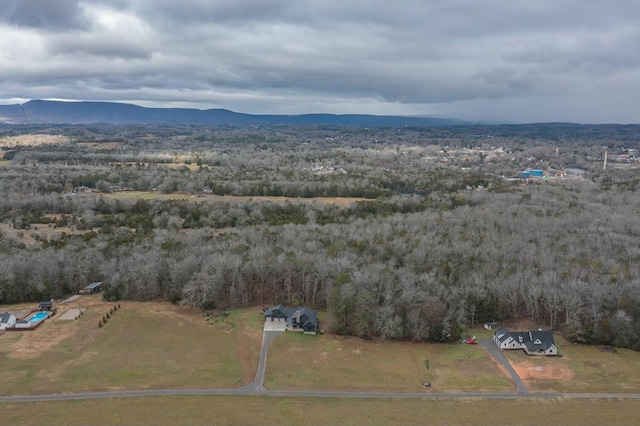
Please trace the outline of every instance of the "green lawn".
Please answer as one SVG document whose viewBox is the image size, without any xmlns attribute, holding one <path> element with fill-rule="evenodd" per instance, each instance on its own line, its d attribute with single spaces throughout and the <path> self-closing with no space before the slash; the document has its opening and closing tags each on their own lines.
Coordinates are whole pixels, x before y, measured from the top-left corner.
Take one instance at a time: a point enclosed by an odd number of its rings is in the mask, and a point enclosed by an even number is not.
<svg viewBox="0 0 640 426">
<path fill-rule="evenodd" d="M 236 311 L 222 320 L 207 322 L 204 316 L 179 314 L 172 305 L 128 303 L 115 313 L 104 327 L 98 329 L 98 321 L 108 309 L 91 309 L 76 321 L 66 322 L 51 319 L 33 332 L 6 332 L 0 339 L 0 393 L 4 395 L 23 394 L 38 394 L 125 389 L 168 388 L 233 388 L 252 382 L 257 367 L 262 333 L 253 329 L 260 318 L 259 312 L 255 310 Z M 49 348 L 26 356 L 15 357 L 15 353 L 20 346 L 34 345 L 34 340 L 53 338 L 63 333 L 69 336 Z"/>
<path fill-rule="evenodd" d="M 306 426 L 339 424 L 344 425 L 423 425 L 428 424 L 445 425 L 493 425 L 498 424 L 521 425 L 544 424 L 585 425 L 640 424 L 640 400 L 572 400 L 568 399 L 492 400 L 473 399 L 457 400 L 428 400 L 270 397 L 266 396 L 178 396 L 167 397 L 137 398 L 0 404 L 3 414 L 0 423 L 18 426 L 45 423 L 51 425 L 77 425 L 98 424 L 123 425 L 220 424 L 260 425 L 302 425 Z"/>
<path fill-rule="evenodd" d="M 264 386 L 270 389 L 315 390 L 331 390 L 336 391 L 357 390 L 377 392 L 423 392 L 422 382 L 429 381 L 434 392 L 468 392 L 475 391 L 498 392 L 510 392 L 515 390 L 513 383 L 497 366 L 490 356 L 482 347 L 462 344 L 432 344 L 384 341 L 380 342 L 329 335 L 310 336 L 296 333 L 285 333 L 276 338 L 270 347 Z"/>
</svg>

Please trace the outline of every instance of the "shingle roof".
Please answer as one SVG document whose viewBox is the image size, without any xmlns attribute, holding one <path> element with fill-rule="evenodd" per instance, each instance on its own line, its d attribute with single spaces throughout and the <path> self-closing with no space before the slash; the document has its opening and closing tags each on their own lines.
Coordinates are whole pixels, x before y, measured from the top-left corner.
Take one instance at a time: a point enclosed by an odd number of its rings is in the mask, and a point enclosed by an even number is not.
<svg viewBox="0 0 640 426">
<path fill-rule="evenodd" d="M 546 350 L 555 345 L 552 332 L 540 330 L 535 330 L 523 332 L 509 332 L 506 328 L 501 328 L 494 333 L 500 342 L 503 342 L 510 337 L 514 339 L 517 342 L 526 345 L 529 350 Z"/>
<path fill-rule="evenodd" d="M 549 331 L 535 330 L 537 331 L 528 331 L 525 341 L 526 346 L 530 349 L 545 350 L 555 345 L 552 333 Z"/>
<path fill-rule="evenodd" d="M 269 309 L 265 310 L 264 315 L 266 317 L 274 315 L 278 311 L 285 315 L 287 319 L 287 323 L 293 325 L 294 318 L 296 317 L 298 311 L 300 311 L 301 318 L 305 315 L 307 319 L 301 324 L 297 324 L 305 328 L 306 325 L 311 324 L 315 327 L 317 327 L 317 311 L 308 307 L 292 308 L 294 307 L 285 307 L 281 305 L 277 305 Z"/>
<path fill-rule="evenodd" d="M 510 337 L 510 333 L 506 328 L 502 327 L 497 330 L 496 331 L 494 334 L 500 341 L 503 341 Z"/>
<path fill-rule="evenodd" d="M 102 285 L 102 282 L 94 282 L 84 287 L 84 289 L 93 289 Z"/>
<path fill-rule="evenodd" d="M 0 323 L 8 323 L 11 317 L 11 315 L 9 312 L 5 312 L 5 313 L 0 314 Z"/>
</svg>

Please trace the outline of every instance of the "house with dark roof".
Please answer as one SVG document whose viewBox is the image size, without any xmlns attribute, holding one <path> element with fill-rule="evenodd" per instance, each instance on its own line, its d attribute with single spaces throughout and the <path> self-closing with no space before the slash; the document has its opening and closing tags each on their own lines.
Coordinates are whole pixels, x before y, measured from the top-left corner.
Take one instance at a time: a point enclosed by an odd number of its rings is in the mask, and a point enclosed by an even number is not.
<svg viewBox="0 0 640 426">
<path fill-rule="evenodd" d="M 39 303 L 39 308 L 37 308 L 41 311 L 56 311 L 53 300 L 49 300 L 51 301 L 43 301 Z"/>
<path fill-rule="evenodd" d="M 500 328 L 494 334 L 494 341 L 500 349 L 507 350 L 512 350 L 523 349 L 529 355 L 539 355 L 556 356 L 558 351 L 553 338 L 552 332 L 541 329 L 523 332 L 511 332 L 504 328 Z"/>
<path fill-rule="evenodd" d="M 281 330 L 301 332 L 308 334 L 317 334 L 318 325 L 317 312 L 311 308 L 305 307 L 294 308 L 278 305 L 264 311 L 265 321 L 265 330 Z"/>
<path fill-rule="evenodd" d="M 0 330 L 3 330 L 14 326 L 16 322 L 16 317 L 10 313 L 9 312 L 5 312 L 5 313 L 0 314 Z"/>
</svg>

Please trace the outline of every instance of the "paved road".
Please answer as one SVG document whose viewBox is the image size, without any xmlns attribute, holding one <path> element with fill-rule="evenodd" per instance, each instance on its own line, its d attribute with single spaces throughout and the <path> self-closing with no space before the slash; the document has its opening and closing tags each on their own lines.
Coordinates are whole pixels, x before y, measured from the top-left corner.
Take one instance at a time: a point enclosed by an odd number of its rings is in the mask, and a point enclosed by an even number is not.
<svg viewBox="0 0 640 426">
<path fill-rule="evenodd" d="M 488 338 L 484 338 L 479 340 L 480 344 L 502 365 L 511 376 L 514 381 L 516 385 L 516 391 L 518 395 L 525 395 L 529 393 L 524 383 L 513 368 L 509 362 L 504 356 L 502 352 L 498 347 L 493 340 Z"/>
<path fill-rule="evenodd" d="M 50 401 L 80 400 L 89 399 L 119 398 L 165 396 L 214 395 L 260 395 L 331 398 L 365 398 L 388 399 L 464 399 L 468 398 L 489 399 L 559 399 L 563 398 L 580 399 L 621 399 L 640 400 L 640 394 L 599 394 L 551 393 L 530 393 L 524 394 L 504 393 L 386 393 L 352 392 L 302 391 L 286 391 L 241 388 L 237 389 L 176 389 L 154 390 L 124 391 L 45 395 L 16 396 L 0 397 L 0 403 Z"/>
</svg>

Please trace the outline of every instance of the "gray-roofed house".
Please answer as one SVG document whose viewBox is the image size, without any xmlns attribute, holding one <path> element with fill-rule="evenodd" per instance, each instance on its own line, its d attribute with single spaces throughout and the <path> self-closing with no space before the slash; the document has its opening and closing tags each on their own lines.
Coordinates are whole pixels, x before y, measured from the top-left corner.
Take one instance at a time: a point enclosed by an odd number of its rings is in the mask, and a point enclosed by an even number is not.
<svg viewBox="0 0 640 426">
<path fill-rule="evenodd" d="M 42 311 L 55 311 L 55 307 L 52 299 L 49 301 L 43 301 L 39 303 L 39 310 Z"/>
<path fill-rule="evenodd" d="M 0 330 L 3 330 L 7 328 L 12 327 L 15 325 L 16 321 L 16 317 L 10 313 L 9 312 L 5 312 L 5 313 L 0 314 Z"/>
<path fill-rule="evenodd" d="M 100 293 L 103 282 L 94 282 L 90 284 L 79 290 L 79 294 L 89 294 Z"/>
<path fill-rule="evenodd" d="M 500 349 L 507 350 L 512 350 L 523 349 L 528 355 L 542 355 L 553 356 L 557 355 L 557 348 L 554 341 L 552 332 L 539 329 L 525 332 L 511 332 L 504 328 L 500 328 L 494 334 L 494 340 Z"/>
<path fill-rule="evenodd" d="M 308 334 L 317 334 L 318 325 L 317 312 L 311 308 L 305 307 L 294 308 L 278 305 L 264 311 L 265 321 L 265 330 L 283 330 L 301 332 Z"/>
</svg>

